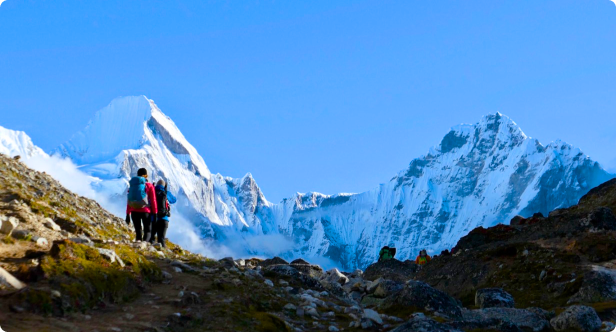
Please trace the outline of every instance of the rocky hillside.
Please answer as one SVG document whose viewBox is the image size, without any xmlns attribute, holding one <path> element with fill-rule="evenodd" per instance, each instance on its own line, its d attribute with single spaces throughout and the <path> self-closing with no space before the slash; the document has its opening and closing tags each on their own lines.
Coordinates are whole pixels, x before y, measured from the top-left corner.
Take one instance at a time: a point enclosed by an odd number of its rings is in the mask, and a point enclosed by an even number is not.
<svg viewBox="0 0 616 332">
<path fill-rule="evenodd" d="M 31 170 L 19 161 L 0 154 L 0 327 L 5 331 L 322 331 L 349 330 L 349 324 L 383 329 L 399 324 L 402 319 L 379 315 L 376 311 L 363 309 L 335 287 L 342 275 L 338 271 L 324 272 L 320 267 L 301 261 L 287 263 L 281 260 L 235 260 L 229 258 L 218 261 L 190 253 L 169 242 L 167 248 L 132 241 L 132 227 L 103 209 L 96 202 L 73 194 L 48 175 Z"/>
</svg>

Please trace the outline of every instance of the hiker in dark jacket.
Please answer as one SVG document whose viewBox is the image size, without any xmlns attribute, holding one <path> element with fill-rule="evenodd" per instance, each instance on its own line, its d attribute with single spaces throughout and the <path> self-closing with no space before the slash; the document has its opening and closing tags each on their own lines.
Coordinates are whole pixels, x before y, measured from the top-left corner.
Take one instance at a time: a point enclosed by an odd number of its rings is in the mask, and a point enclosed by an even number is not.
<svg viewBox="0 0 616 332">
<path fill-rule="evenodd" d="M 137 176 L 132 178 L 129 182 L 128 203 L 127 202 L 126 221 L 130 225 L 131 215 L 136 234 L 136 241 L 150 241 L 153 236 L 151 232 L 151 227 L 155 220 L 158 211 L 154 186 L 147 181 L 148 176 L 146 168 L 140 168 L 137 173 Z M 143 235 L 142 232 L 142 225 L 143 227 Z"/>
<path fill-rule="evenodd" d="M 171 193 L 167 191 L 167 185 L 165 181 L 161 179 L 157 183 L 155 187 L 156 196 L 158 208 L 157 220 L 155 230 L 157 237 L 157 242 L 161 244 L 163 248 L 166 247 L 165 241 L 167 229 L 168 229 L 170 213 L 170 204 L 176 203 L 176 198 Z M 154 237 L 152 235 L 152 243 Z"/>
</svg>

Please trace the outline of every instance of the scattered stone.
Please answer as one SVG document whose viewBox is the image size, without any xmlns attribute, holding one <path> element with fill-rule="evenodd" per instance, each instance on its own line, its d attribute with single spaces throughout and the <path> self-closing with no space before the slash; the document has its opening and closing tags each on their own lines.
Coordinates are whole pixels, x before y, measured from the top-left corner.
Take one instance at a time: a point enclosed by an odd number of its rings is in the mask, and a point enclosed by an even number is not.
<svg viewBox="0 0 616 332">
<path fill-rule="evenodd" d="M 271 259 L 267 259 L 258 263 L 259 266 L 263 267 L 267 267 L 271 265 L 288 265 L 289 263 L 283 259 L 279 257 L 275 257 Z"/>
<path fill-rule="evenodd" d="M 370 265 L 364 272 L 363 277 L 367 280 L 373 281 L 379 278 L 383 278 L 400 282 L 405 282 L 410 279 L 412 279 L 419 269 L 419 266 L 413 262 L 409 261 L 405 261 L 403 262 L 396 259 L 391 259 L 379 262 Z"/>
<path fill-rule="evenodd" d="M 135 315 L 134 315 L 130 313 L 126 313 L 124 316 L 127 320 L 131 320 L 135 318 Z"/>
<path fill-rule="evenodd" d="M 283 280 L 279 280 L 279 284 L 283 286 L 288 286 L 289 284 L 287 281 Z"/>
<path fill-rule="evenodd" d="M 14 217 L 8 217 L 4 215 L 0 215 L 0 233 L 8 235 L 10 235 L 15 228 L 19 225 L 19 221 Z"/>
<path fill-rule="evenodd" d="M 283 309 L 287 311 L 291 311 L 292 312 L 297 310 L 297 307 L 291 303 L 286 304 L 283 308 Z"/>
<path fill-rule="evenodd" d="M 171 273 L 170 275 L 170 273 L 166 271 L 162 271 L 162 275 L 164 279 L 172 279 L 173 277 Z"/>
<path fill-rule="evenodd" d="M 177 273 L 181 273 L 182 271 L 182 269 L 176 266 L 172 267 L 175 272 Z"/>
<path fill-rule="evenodd" d="M 0 287 L 10 287 L 14 289 L 19 290 L 25 287 L 26 287 L 26 285 L 20 281 L 7 271 L 0 267 Z"/>
<path fill-rule="evenodd" d="M 92 245 L 93 243 L 89 238 L 81 237 L 72 237 L 74 238 L 69 238 L 69 240 L 75 243 L 88 245 Z"/>
<path fill-rule="evenodd" d="M 543 317 L 530 310 L 500 307 L 498 308 L 490 308 L 475 310 L 463 310 L 461 319 L 451 324 L 453 327 L 465 330 L 474 330 L 472 329 L 485 330 L 512 331 L 526 330 L 531 331 L 543 331 L 549 328 L 549 322 Z"/>
<path fill-rule="evenodd" d="M 189 265 L 177 260 L 171 262 L 171 266 L 177 267 L 181 268 L 184 272 L 196 272 L 196 270 L 192 267 Z"/>
<path fill-rule="evenodd" d="M 420 313 L 415 313 L 407 323 L 401 325 L 395 329 L 390 332 L 417 332 L 419 331 L 424 332 L 462 332 L 462 331 L 441 323 L 439 323 L 428 317 Z"/>
<path fill-rule="evenodd" d="M 458 303 L 455 299 L 439 290 L 433 288 L 427 284 L 416 280 L 409 280 L 404 287 L 402 291 L 385 299 L 382 305 L 384 309 L 400 305 L 410 307 L 422 308 L 445 316 L 454 319 L 460 318 L 462 315 L 461 309 Z"/>
<path fill-rule="evenodd" d="M 298 307 L 296 311 L 296 315 L 301 318 L 303 318 L 305 315 L 305 310 L 303 308 L 299 307 Z"/>
<path fill-rule="evenodd" d="M 550 323 L 555 331 L 596 331 L 600 329 L 602 324 L 601 320 L 594 309 L 587 306 L 575 305 L 568 308 L 559 315 L 551 320 Z"/>
<path fill-rule="evenodd" d="M 31 232 L 28 230 L 18 229 L 14 229 L 11 235 L 11 236 L 16 239 L 20 240 L 24 240 L 32 236 Z"/>
<path fill-rule="evenodd" d="M 293 265 L 309 265 L 311 264 L 303 259 L 300 258 L 298 259 L 293 260 L 290 264 Z"/>
<path fill-rule="evenodd" d="M 50 295 L 51 293 L 52 298 L 61 298 L 62 296 L 60 292 L 56 290 L 51 290 Z"/>
<path fill-rule="evenodd" d="M 379 314 L 375 311 L 371 309 L 365 309 L 364 311 L 363 318 L 367 318 L 380 325 L 383 325 L 383 322 Z"/>
<path fill-rule="evenodd" d="M 221 259 L 217 262 L 221 263 L 221 265 L 227 268 L 234 268 L 238 265 L 237 264 L 232 257 L 226 257 Z"/>
<path fill-rule="evenodd" d="M 46 227 L 54 231 L 61 231 L 61 227 L 54 222 L 51 218 L 45 218 L 43 224 Z"/>
<path fill-rule="evenodd" d="M 47 239 L 42 237 L 36 236 L 32 236 L 32 240 L 37 246 L 42 247 L 47 247 L 49 244 Z"/>
<path fill-rule="evenodd" d="M 125 267 L 125 263 L 122 260 L 117 254 L 116 252 L 110 249 L 98 248 L 96 248 L 99 253 L 107 260 L 112 264 L 116 262 L 122 267 Z"/>
<path fill-rule="evenodd" d="M 328 331 L 332 332 L 336 332 L 340 331 L 336 326 L 330 325 L 328 329 Z"/>
<path fill-rule="evenodd" d="M 316 308 L 310 307 L 306 308 L 305 307 L 306 313 L 306 314 L 314 318 L 317 317 L 319 317 L 318 310 L 317 312 Z"/>
<path fill-rule="evenodd" d="M 475 299 L 475 305 L 481 309 L 488 308 L 499 307 L 514 308 L 514 297 L 502 289 L 498 288 L 487 288 L 485 289 L 480 289 L 476 292 Z"/>
<path fill-rule="evenodd" d="M 274 287 L 274 285 L 272 281 L 268 279 L 267 278 L 264 282 L 265 284 L 271 287 Z"/>
</svg>

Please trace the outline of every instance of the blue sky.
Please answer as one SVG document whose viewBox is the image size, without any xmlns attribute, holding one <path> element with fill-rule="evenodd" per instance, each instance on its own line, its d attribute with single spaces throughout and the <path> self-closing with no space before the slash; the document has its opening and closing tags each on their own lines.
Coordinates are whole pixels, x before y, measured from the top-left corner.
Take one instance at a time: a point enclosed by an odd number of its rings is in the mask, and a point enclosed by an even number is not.
<svg viewBox="0 0 616 332">
<path fill-rule="evenodd" d="M 26 131 L 38 145 L 50 151 L 86 125 L 95 111 L 107 105 L 114 97 L 145 94 L 173 119 L 213 171 L 238 178 L 251 171 L 269 199 L 275 202 L 298 191 L 360 192 L 385 182 L 439 141 L 453 124 L 477 122 L 483 115 L 499 111 L 513 118 L 528 135 L 547 143 L 558 138 L 570 142 L 609 167 L 616 166 L 616 6 L 608 0 L 474 1 L 174 1 L 62 1 L 6 0 L 0 7 L 0 126 Z"/>
</svg>

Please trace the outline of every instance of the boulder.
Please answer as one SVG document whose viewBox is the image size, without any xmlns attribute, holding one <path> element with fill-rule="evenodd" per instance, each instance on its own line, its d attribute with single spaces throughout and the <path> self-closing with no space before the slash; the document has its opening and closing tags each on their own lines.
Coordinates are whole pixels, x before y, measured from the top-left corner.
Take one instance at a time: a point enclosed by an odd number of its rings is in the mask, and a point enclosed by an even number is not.
<svg viewBox="0 0 616 332">
<path fill-rule="evenodd" d="M 111 250 L 112 249 L 97 248 L 97 250 L 101 255 L 102 256 L 112 264 L 116 262 L 122 267 L 125 267 L 125 264 L 115 251 Z"/>
<path fill-rule="evenodd" d="M 258 265 L 263 267 L 267 267 L 271 265 L 288 265 L 289 263 L 283 259 L 279 257 L 273 257 L 275 258 L 267 259 L 258 263 Z"/>
<path fill-rule="evenodd" d="M 413 262 L 409 261 L 405 261 L 403 262 L 396 259 L 392 259 L 372 264 L 373 265 L 368 266 L 363 274 L 363 278 L 367 280 L 373 281 L 379 278 L 383 278 L 401 282 L 405 282 L 413 277 L 414 274 L 419 270 L 419 266 Z"/>
<path fill-rule="evenodd" d="M 497 307 L 512 308 L 514 307 L 514 297 L 502 289 L 498 288 L 487 288 L 485 289 L 480 289 L 476 292 L 475 299 L 475 305 L 481 309 Z"/>
<path fill-rule="evenodd" d="M 602 323 L 595 310 L 591 307 L 578 305 L 575 305 L 568 308 L 559 315 L 551 320 L 550 323 L 555 331 L 587 331 L 589 332 L 598 331 L 601 327 Z"/>
<path fill-rule="evenodd" d="M 175 260 L 171 262 L 171 266 L 180 268 L 185 272 L 197 272 L 197 270 L 189 265 L 180 261 L 176 260 Z"/>
<path fill-rule="evenodd" d="M 440 323 L 433 320 L 420 313 L 417 313 L 412 316 L 410 320 L 391 331 L 392 332 L 462 332 L 462 331 L 445 324 Z"/>
<path fill-rule="evenodd" d="M 25 287 L 26 287 L 26 285 L 20 281 L 7 271 L 0 267 L 0 288 L 9 287 L 14 289 L 19 290 Z"/>
<path fill-rule="evenodd" d="M 14 217 L 9 217 L 4 215 L 0 215 L 0 233 L 7 235 L 10 235 L 15 228 L 19 225 L 19 220 Z"/>
<path fill-rule="evenodd" d="M 491 329 L 501 331 L 542 331 L 549 328 L 549 323 L 545 318 L 530 310 L 511 308 L 490 308 L 474 310 L 462 310 L 462 318 L 451 324 L 455 327 L 466 330 L 471 330 L 475 329 L 482 330 L 487 330 Z"/>
<path fill-rule="evenodd" d="M 234 260 L 232 257 L 227 257 L 220 259 L 219 262 L 223 266 L 227 268 L 231 268 L 239 266 L 238 265 Z"/>
<path fill-rule="evenodd" d="M 608 273 L 600 271 L 590 271 L 585 274 L 583 278 L 583 282 L 578 292 L 568 300 L 568 304 L 581 303 L 592 303 L 616 301 L 616 291 L 614 278 Z"/>
<path fill-rule="evenodd" d="M 43 224 L 45 227 L 54 231 L 61 231 L 61 227 L 54 222 L 51 218 L 45 218 L 43 222 Z"/>
<path fill-rule="evenodd" d="M 47 239 L 45 238 L 34 235 L 31 240 L 38 246 L 40 247 L 44 247 L 48 246 L 49 243 Z"/>
<path fill-rule="evenodd" d="M 374 290 L 373 295 L 378 298 L 383 298 L 394 295 L 399 292 L 404 288 L 404 284 L 392 280 L 380 279 L 380 281 Z"/>
<path fill-rule="evenodd" d="M 11 236 L 16 239 L 20 240 L 24 240 L 32 236 L 32 234 L 29 230 L 17 229 L 16 229 L 12 232 Z"/>
<path fill-rule="evenodd" d="M 371 309 L 365 309 L 363 314 L 363 318 L 368 319 L 380 325 L 383 325 L 383 322 L 379 314 L 375 311 Z"/>
<path fill-rule="evenodd" d="M 400 306 L 422 310 L 429 312 L 434 312 L 452 319 L 460 319 L 462 316 L 462 311 L 456 300 L 450 296 L 438 290 L 433 288 L 427 284 L 419 281 L 409 280 L 401 291 L 385 299 L 381 305 L 384 308 Z"/>
<path fill-rule="evenodd" d="M 324 281 L 328 283 L 336 283 L 342 286 L 342 285 L 346 284 L 349 280 L 349 278 L 340 272 L 337 268 L 334 268 L 326 272 L 326 274 L 322 277 L 321 281 L 323 282 Z"/>
</svg>

